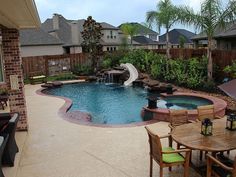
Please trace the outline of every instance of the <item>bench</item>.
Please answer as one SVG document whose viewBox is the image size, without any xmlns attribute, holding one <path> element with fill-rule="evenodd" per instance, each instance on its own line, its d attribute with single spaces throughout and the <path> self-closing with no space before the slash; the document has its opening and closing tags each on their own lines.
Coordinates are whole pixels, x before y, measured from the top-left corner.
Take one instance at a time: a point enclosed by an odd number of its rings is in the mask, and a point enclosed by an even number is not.
<svg viewBox="0 0 236 177">
<path fill-rule="evenodd" d="M 44 75 L 41 75 L 37 76 L 33 76 L 28 79 L 30 79 L 30 83 L 32 84 L 39 83 L 46 83 L 46 76 Z"/>
</svg>

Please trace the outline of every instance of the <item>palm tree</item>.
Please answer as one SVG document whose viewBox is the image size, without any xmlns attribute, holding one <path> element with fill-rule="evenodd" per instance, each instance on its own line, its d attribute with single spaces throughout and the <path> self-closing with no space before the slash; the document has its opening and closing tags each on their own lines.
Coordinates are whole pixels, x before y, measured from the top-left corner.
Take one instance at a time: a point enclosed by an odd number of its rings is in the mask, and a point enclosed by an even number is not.
<svg viewBox="0 0 236 177">
<path fill-rule="evenodd" d="M 130 44 L 132 48 L 133 44 L 133 37 L 137 34 L 139 29 L 138 25 L 127 23 L 126 23 L 122 25 L 121 28 L 122 32 L 126 35 L 130 36 L 131 40 L 130 38 Z"/>
<path fill-rule="evenodd" d="M 149 23 L 150 26 L 154 25 L 158 26 L 157 27 L 158 32 L 160 32 L 160 28 L 163 27 L 166 29 L 166 52 L 167 58 L 170 58 L 170 54 L 169 37 L 169 31 L 172 26 L 177 22 L 179 21 L 179 10 L 183 10 L 180 8 L 180 9 L 173 5 L 171 1 L 172 0 L 161 0 L 157 5 L 157 10 L 155 11 L 148 11 L 146 15 L 146 19 L 147 23 Z"/>
<path fill-rule="evenodd" d="M 190 23 L 194 24 L 196 28 L 201 29 L 201 31 L 206 33 L 208 41 L 207 53 L 208 63 L 208 81 L 212 80 L 213 65 L 212 56 L 212 47 L 213 43 L 212 43 L 214 35 L 215 30 L 218 29 L 222 30 L 226 28 L 226 26 L 230 25 L 230 23 L 233 23 L 236 18 L 236 1 L 232 0 L 228 1 L 228 2 L 224 8 L 220 0 L 204 0 L 201 5 L 201 10 L 199 13 L 193 14 L 182 14 L 184 17 L 185 15 L 189 17 L 184 23 L 186 23 L 190 24 Z"/>
</svg>

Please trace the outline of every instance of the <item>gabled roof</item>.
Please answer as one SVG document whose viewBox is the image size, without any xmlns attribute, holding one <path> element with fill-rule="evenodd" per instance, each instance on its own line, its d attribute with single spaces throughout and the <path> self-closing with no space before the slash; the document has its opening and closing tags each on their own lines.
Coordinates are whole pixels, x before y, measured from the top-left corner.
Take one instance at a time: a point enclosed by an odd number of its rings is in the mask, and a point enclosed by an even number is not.
<svg viewBox="0 0 236 177">
<path fill-rule="evenodd" d="M 232 23 L 225 28 L 227 29 L 216 28 L 214 32 L 214 38 L 221 38 L 236 37 L 236 24 L 235 21 L 232 25 Z M 196 40 L 207 39 L 207 36 L 205 32 L 202 32 L 192 37 L 192 40 Z"/>
<path fill-rule="evenodd" d="M 131 22 L 133 23 L 128 23 L 128 24 L 137 26 L 138 28 L 138 35 L 141 35 L 139 36 L 144 35 L 148 35 L 146 34 L 151 35 L 158 35 L 158 33 L 152 30 L 151 29 L 144 26 L 143 25 L 136 22 Z M 117 27 L 121 28 L 121 26 L 125 24 L 125 23 L 122 24 Z"/>
<path fill-rule="evenodd" d="M 236 37 L 236 24 L 233 24 L 231 27 L 223 32 L 220 33 L 215 36 L 215 38 L 225 38 L 232 37 Z"/>
<path fill-rule="evenodd" d="M 54 14 L 59 16 L 59 29 L 55 31 L 53 28 L 53 19 L 51 18 L 47 19 L 41 26 L 43 30 L 49 33 L 54 31 L 57 33 L 58 37 L 58 38 L 62 40 L 64 44 L 64 46 L 67 46 L 76 45 L 72 43 L 71 25 L 73 24 L 77 24 L 78 26 L 79 33 L 83 31 L 83 25 L 86 19 L 72 20 L 65 19 L 62 15 L 58 14 Z M 103 29 L 106 29 L 119 30 L 119 28 L 113 26 L 105 22 L 100 23 Z M 80 35 L 78 35 L 80 43 L 83 41 L 82 36 Z M 78 43 L 77 45 L 79 45 Z"/>
<path fill-rule="evenodd" d="M 26 46 L 43 45 L 58 45 L 63 43 L 62 41 L 56 38 L 39 28 L 40 29 L 24 29 L 20 30 L 20 42 L 21 46 Z"/>
<path fill-rule="evenodd" d="M 184 43 L 192 43 L 192 40 L 191 39 L 195 34 L 187 30 L 183 29 L 174 29 L 170 31 L 169 34 L 169 42 L 172 44 L 179 44 L 179 40 L 180 36 L 186 37 L 185 38 L 186 42 Z M 166 33 L 160 36 L 159 37 L 159 42 L 162 43 L 166 42 Z"/>
<path fill-rule="evenodd" d="M 63 16 L 59 15 L 59 29 L 57 31 L 58 38 L 60 38 L 64 43 L 68 45 L 73 43 L 72 42 L 71 27 L 69 23 L 67 21 Z M 43 24 L 42 22 L 41 28 L 45 31 L 49 33 L 56 30 L 53 29 L 53 20 L 51 19 L 47 19 Z"/>
<path fill-rule="evenodd" d="M 157 44 L 157 42 L 152 40 L 151 39 L 144 36 L 134 36 L 133 38 L 133 42 L 134 41 L 140 44 Z"/>
<path fill-rule="evenodd" d="M 120 29 L 116 27 L 105 22 L 102 22 L 100 23 L 103 29 L 110 29 L 114 30 L 118 30 Z"/>
</svg>

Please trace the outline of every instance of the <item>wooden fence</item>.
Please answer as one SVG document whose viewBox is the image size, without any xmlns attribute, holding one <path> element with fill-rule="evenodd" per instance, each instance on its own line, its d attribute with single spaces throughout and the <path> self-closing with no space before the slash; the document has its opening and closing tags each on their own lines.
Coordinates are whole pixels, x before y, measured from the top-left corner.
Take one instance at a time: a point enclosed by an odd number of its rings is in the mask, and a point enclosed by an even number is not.
<svg viewBox="0 0 236 177">
<path fill-rule="evenodd" d="M 223 68 L 228 65 L 232 64 L 232 61 L 236 60 L 236 51 L 222 50 L 213 50 L 212 53 L 213 61 L 215 64 L 221 68 Z M 170 49 L 171 58 L 180 58 L 187 59 L 189 58 L 206 56 L 207 54 L 207 50 L 205 49 Z M 165 54 L 167 50 L 163 49 L 156 49 L 152 51 L 156 52 L 154 53 Z"/>
<path fill-rule="evenodd" d="M 45 76 L 55 75 L 60 73 L 73 71 L 76 66 L 79 65 L 90 65 L 91 63 L 92 62 L 88 59 L 88 55 L 83 53 L 78 53 L 80 54 L 70 54 L 60 55 L 40 56 L 24 57 L 22 58 L 24 79 L 25 78 L 27 78 L 31 76 L 40 75 L 47 75 Z"/>
<path fill-rule="evenodd" d="M 23 65 L 24 77 L 26 78 L 32 75 L 40 75 L 42 74 L 48 76 L 53 75 L 64 72 L 73 71 L 74 67 L 78 65 L 87 65 L 91 64 L 91 61 L 87 58 L 89 58 L 87 54 L 81 53 L 77 54 L 67 54 L 61 55 L 45 56 L 23 57 Z M 233 60 L 236 60 L 236 51 L 215 50 L 212 51 L 213 61 L 221 70 L 226 66 L 231 64 Z M 207 50 L 205 49 L 170 49 L 170 53 L 172 58 L 182 58 L 186 59 L 194 57 L 199 57 L 206 56 L 207 54 Z M 163 49 L 157 49 L 153 50 L 156 53 L 165 54 L 167 50 Z"/>
</svg>

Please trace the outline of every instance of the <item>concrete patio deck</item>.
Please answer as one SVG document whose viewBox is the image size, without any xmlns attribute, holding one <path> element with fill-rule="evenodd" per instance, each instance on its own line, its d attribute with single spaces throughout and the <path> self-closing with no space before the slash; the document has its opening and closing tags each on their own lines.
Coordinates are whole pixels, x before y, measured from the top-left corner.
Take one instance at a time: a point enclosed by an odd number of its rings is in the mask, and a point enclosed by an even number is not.
<svg viewBox="0 0 236 177">
<path fill-rule="evenodd" d="M 16 137 L 17 143 L 20 147 L 20 151 L 16 156 L 14 167 L 4 167 L 3 171 L 6 177 L 149 177 L 149 148 L 147 134 L 143 126 L 118 128 L 104 128 L 80 125 L 68 122 L 58 116 L 58 109 L 65 103 L 62 99 L 45 96 L 37 95 L 36 92 L 40 87 L 40 85 L 26 85 L 25 87 L 27 106 L 29 121 L 29 132 L 17 132 Z M 159 122 L 154 124 L 150 125 L 158 134 L 163 135 L 168 133 L 169 129 L 166 122 Z M 170 176 L 177 177 L 183 175 L 183 167 L 173 167 L 172 173 L 165 169 L 164 172 L 165 176 Z M 158 177 L 159 166 L 154 162 L 154 177 Z M 195 173 L 193 169 L 190 169 L 190 177 L 200 177 Z M 163 142 L 165 145 L 167 142 Z"/>
</svg>

